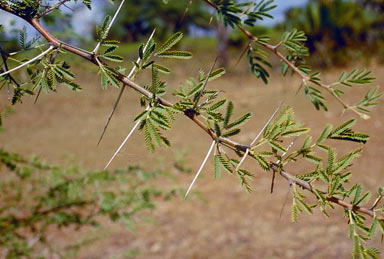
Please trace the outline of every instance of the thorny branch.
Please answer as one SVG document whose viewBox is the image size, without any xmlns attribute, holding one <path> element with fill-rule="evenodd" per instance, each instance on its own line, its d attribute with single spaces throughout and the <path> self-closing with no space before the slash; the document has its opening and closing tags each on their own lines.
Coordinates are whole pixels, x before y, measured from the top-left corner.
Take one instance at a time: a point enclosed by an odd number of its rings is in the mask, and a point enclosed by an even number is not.
<svg viewBox="0 0 384 259">
<path fill-rule="evenodd" d="M 286 63 L 297 75 L 301 77 L 304 84 L 307 85 L 309 81 L 314 84 L 324 89 L 329 93 L 342 105 L 345 110 L 350 110 L 364 119 L 369 119 L 369 115 L 363 114 L 358 111 L 353 107 L 344 102 L 334 91 L 331 86 L 322 82 L 318 81 L 310 81 L 310 77 L 302 72 L 291 62 L 280 52 L 279 53 L 278 48 L 282 45 L 282 41 L 275 45 L 272 45 L 258 41 L 258 38 L 248 31 L 245 27 L 238 23 L 237 26 L 249 40 L 251 45 L 252 42 L 256 42 L 270 51 L 280 58 L 282 62 Z M 219 10 L 219 7 L 214 3 L 209 0 L 202 0 L 206 3 L 212 7 L 216 10 Z"/>
<path fill-rule="evenodd" d="M 4 1 L 0 1 L 0 9 L 6 11 L 26 20 L 28 22 L 51 44 L 50 48 L 54 47 L 58 48 L 59 47 L 85 59 L 98 66 L 98 62 L 96 55 L 82 50 L 60 41 L 46 30 L 40 23 L 38 18 L 22 16 L 10 8 Z M 197 118 L 197 113 L 193 110 L 187 110 L 183 113 L 189 118 L 211 137 L 214 140 L 235 151 L 245 153 L 249 146 L 238 143 L 228 138 L 218 137 L 213 130 L 207 127 L 202 121 Z M 271 167 L 274 172 L 278 173 L 291 184 L 295 184 L 300 187 L 311 192 L 317 197 L 311 185 L 307 182 L 298 178 L 283 170 L 275 163 L 271 163 Z M 329 201 L 342 207 L 347 210 L 353 210 L 362 213 L 371 217 L 375 217 L 373 209 L 363 207 L 355 206 L 336 197 L 331 196 L 326 198 Z M 152 93 L 142 87 L 129 79 L 126 75 L 118 73 L 117 78 L 119 81 L 135 90 L 148 98 L 152 98 Z M 265 44 L 263 46 L 272 51 L 281 58 L 285 62 L 305 81 L 309 79 L 306 75 L 303 74 L 279 52 L 276 50 L 275 46 Z M 239 24 L 238 27 L 250 40 L 254 41 L 258 39 Z M 157 98 L 159 103 L 165 106 L 171 107 L 173 104 L 165 99 L 161 98 Z M 332 93 L 332 89 L 329 86 L 322 83 L 316 83 L 320 86 Z M 218 8 L 215 4 L 207 0 L 202 0 L 216 9 Z M 376 216 L 379 220 L 384 220 L 384 217 L 380 217 Z M 248 153 L 249 156 L 255 158 L 252 153 Z M 343 103 L 344 107 L 350 108 L 349 106 Z"/>
</svg>

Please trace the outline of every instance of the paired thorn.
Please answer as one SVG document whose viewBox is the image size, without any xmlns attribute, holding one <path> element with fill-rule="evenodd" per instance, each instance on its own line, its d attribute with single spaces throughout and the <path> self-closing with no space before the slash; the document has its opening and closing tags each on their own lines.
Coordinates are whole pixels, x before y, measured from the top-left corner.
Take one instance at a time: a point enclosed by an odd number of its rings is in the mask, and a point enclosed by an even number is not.
<svg viewBox="0 0 384 259">
<path fill-rule="evenodd" d="M 215 145 L 216 141 L 217 140 L 214 140 L 211 145 L 209 150 L 204 160 L 195 176 L 188 189 L 186 193 L 184 198 L 186 198 L 191 190 L 194 184 L 202 170 L 206 163 Z"/>
<path fill-rule="evenodd" d="M 103 138 L 106 131 L 112 118 L 123 93 L 126 87 L 126 86 L 124 83 L 120 90 L 118 97 L 116 99 L 111 112 L 107 119 L 107 121 L 99 138 L 97 145 L 98 146 Z M 156 29 L 154 29 L 144 47 L 144 49 L 143 51 L 145 52 L 147 48 L 155 33 Z M 136 69 L 136 68 L 137 67 L 133 66 L 130 72 L 127 77 L 131 80 L 133 76 Z M 139 63 L 141 59 L 140 60 L 140 56 L 135 63 Z"/>
<path fill-rule="evenodd" d="M 276 115 L 280 109 L 283 103 L 282 101 L 271 116 L 261 130 L 258 134 L 254 139 L 246 150 L 242 158 L 237 166 L 235 170 L 237 172 L 240 168 L 240 167 L 245 160 L 250 151 L 250 150 L 254 145 L 266 128 L 270 123 Z"/>
<path fill-rule="evenodd" d="M 141 121 L 140 119 L 134 126 L 131 130 L 127 136 L 123 141 L 119 147 L 115 152 L 107 164 L 104 168 L 105 171 L 111 163 L 122 148 L 128 140 L 139 125 Z"/>
</svg>

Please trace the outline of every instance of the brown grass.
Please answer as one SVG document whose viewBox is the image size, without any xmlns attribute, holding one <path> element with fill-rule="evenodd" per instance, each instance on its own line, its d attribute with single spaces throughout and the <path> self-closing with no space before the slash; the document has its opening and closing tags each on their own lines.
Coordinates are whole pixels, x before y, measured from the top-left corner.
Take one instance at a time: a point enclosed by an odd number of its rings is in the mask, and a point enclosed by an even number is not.
<svg viewBox="0 0 384 259">
<path fill-rule="evenodd" d="M 332 217 L 327 219 L 317 209 L 314 216 L 301 215 L 298 223 L 290 223 L 290 198 L 280 220 L 279 215 L 289 190 L 288 183 L 282 179 L 277 178 L 274 194 L 269 194 L 270 175 L 260 170 L 253 161 L 247 161 L 246 166 L 256 174 L 252 183 L 253 193 L 247 194 L 235 177 L 223 173 L 221 180 L 214 181 L 211 162 L 206 167 L 193 190 L 200 190 L 206 202 L 195 198 L 188 202 L 180 198 L 171 202 L 159 201 L 157 209 L 151 214 L 158 224 L 139 224 L 135 235 L 119 224 L 107 224 L 99 231 L 83 231 L 78 234 L 71 231 L 56 235 L 65 243 L 83 238 L 105 237 L 83 248 L 78 258 L 123 258 L 124 253 L 133 249 L 139 250 L 139 258 L 350 258 L 352 241 L 347 238 L 347 224 L 340 207 L 331 213 Z M 101 169 L 133 125 L 132 120 L 141 109 L 138 104 L 138 95 L 130 89 L 126 92 L 101 145 L 96 147 L 97 140 L 117 93 L 118 89 L 101 90 L 98 80 L 94 74 L 81 70 L 77 73 L 84 88 L 82 93 L 73 93 L 63 88 L 57 93 L 41 96 L 37 104 L 33 105 L 33 98 L 25 98 L 23 103 L 15 107 L 17 113 L 5 119 L 5 132 L 0 135 L 1 147 L 26 155 L 36 154 L 50 163 L 65 163 L 71 158 L 87 169 Z M 301 92 L 295 97 L 299 82 L 295 77 L 281 78 L 277 72 L 269 85 L 265 85 L 238 67 L 234 72 L 210 84 L 209 88 L 219 89 L 236 104 L 237 112 L 252 111 L 254 116 L 237 140 L 247 143 L 254 137 L 281 100 L 295 109 L 297 120 L 303 122 L 312 129 L 312 135 L 318 136 L 327 122 L 338 124 L 355 115 L 348 112 L 341 114 L 341 106 L 330 100 L 331 113 L 317 112 Z M 137 164 L 149 169 L 161 167 L 169 168 L 173 161 L 173 153 L 187 150 L 189 155 L 187 165 L 197 170 L 210 144 L 210 139 L 186 118 L 179 118 L 169 136 L 173 148 L 159 150 L 153 155 L 146 151 L 142 135 L 136 132 L 113 163 L 110 168 L 124 167 Z M 384 150 L 383 125 L 384 106 L 375 109 L 369 122 L 359 119 L 355 128 L 372 136 L 363 153 L 353 167 L 354 175 L 352 182 L 361 181 L 367 189 L 375 191 L 378 186 L 383 186 Z M 174 67 L 177 78 L 166 77 L 171 88 L 176 88 L 187 76 L 196 75 L 198 66 L 208 67 L 209 61 Z M 193 175 L 179 175 L 179 182 L 170 184 L 187 188 Z M 324 74 L 325 81 L 336 79 L 340 71 L 336 69 Z M 287 171 L 298 173 L 304 172 L 305 165 L 288 166 Z M 379 77 L 384 73 L 384 67 L 374 66 L 375 74 Z M 371 244 L 383 248 L 377 240 Z M 356 100 L 353 95 L 348 95 L 347 100 Z M 1 98 L 6 100 L 6 94 L 3 90 Z M 378 83 L 383 85 L 384 79 L 379 78 Z M 346 147 L 338 145 L 344 152 Z M 358 90 L 360 96 L 365 92 Z"/>
</svg>

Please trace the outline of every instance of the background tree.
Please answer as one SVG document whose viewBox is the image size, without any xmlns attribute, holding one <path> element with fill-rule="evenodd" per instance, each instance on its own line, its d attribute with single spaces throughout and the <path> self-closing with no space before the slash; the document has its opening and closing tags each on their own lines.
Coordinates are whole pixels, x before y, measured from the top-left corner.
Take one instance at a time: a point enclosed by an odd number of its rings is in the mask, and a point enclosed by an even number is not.
<svg viewBox="0 0 384 259">
<path fill-rule="evenodd" d="M 310 1 L 306 6 L 298 8 L 293 8 L 287 11 L 286 18 L 285 28 L 297 28 L 304 31 L 308 38 L 307 45 L 311 53 L 316 52 L 319 57 L 318 62 L 323 65 L 329 66 L 334 63 L 341 65 L 345 65 L 352 58 L 364 58 L 364 56 L 371 56 L 382 50 L 381 43 L 383 39 L 382 28 L 382 24 L 383 16 L 380 10 L 380 2 L 349 1 L 335 0 L 330 1 L 320 0 Z"/>
<path fill-rule="evenodd" d="M 207 21 L 209 18 L 210 14 L 201 2 L 192 0 L 190 4 L 188 1 L 169 1 L 169 3 L 165 5 L 162 0 L 147 0 L 143 1 L 137 0 L 127 0 L 126 4 L 130 6 L 130 8 L 123 8 L 116 22 L 116 26 L 113 27 L 110 33 L 111 37 L 121 41 L 137 41 L 150 34 L 155 26 L 157 31 L 156 36 L 163 40 L 166 35 L 179 31 L 187 33 L 193 28 L 202 29 L 208 29 Z"/>
</svg>

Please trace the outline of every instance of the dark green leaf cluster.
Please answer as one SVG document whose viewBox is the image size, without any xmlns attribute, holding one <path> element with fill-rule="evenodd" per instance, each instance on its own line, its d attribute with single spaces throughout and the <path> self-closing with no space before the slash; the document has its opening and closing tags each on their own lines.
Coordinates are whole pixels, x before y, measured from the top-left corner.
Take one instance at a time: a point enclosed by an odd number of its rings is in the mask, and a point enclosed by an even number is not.
<svg viewBox="0 0 384 259">
<path fill-rule="evenodd" d="M 327 183 L 329 180 L 325 175 L 325 171 L 322 171 L 322 158 L 317 155 L 314 149 L 316 147 L 328 153 L 328 158 L 327 173 L 338 173 L 351 165 L 353 158 L 358 157 L 361 149 L 355 150 L 342 157 L 339 161 L 335 162 L 335 153 L 330 146 L 323 144 L 328 139 L 334 139 L 355 142 L 365 144 L 369 138 L 369 136 L 363 133 L 354 133 L 351 128 L 354 124 L 356 120 L 349 120 L 333 130 L 333 126 L 329 123 L 315 143 L 312 143 L 312 137 L 308 136 L 305 140 L 301 148 L 286 158 L 292 161 L 296 161 L 299 156 L 303 156 L 307 160 L 315 164 L 317 167 L 315 171 L 309 174 L 305 174 L 298 176 L 302 179 L 310 181 L 317 180 L 321 176 Z M 348 173 L 341 178 L 346 181 L 352 175 Z"/>
<path fill-rule="evenodd" d="M 277 6 L 275 5 L 273 0 L 269 0 L 265 1 L 266 0 L 261 0 L 261 1 L 255 4 L 254 2 L 250 2 L 244 3 L 248 5 L 248 11 L 244 13 L 248 17 L 244 20 L 244 24 L 251 26 L 255 26 L 257 21 L 264 20 L 264 18 L 270 18 L 272 19 L 273 17 L 269 12 L 276 8 Z M 250 7 L 253 6 L 254 4 L 254 7 Z"/>
<path fill-rule="evenodd" d="M 233 29 L 236 25 L 241 23 L 241 20 L 238 15 L 242 12 L 242 10 L 239 5 L 234 2 L 236 1 L 230 0 L 216 0 L 214 1 L 218 8 L 218 14 L 220 19 L 223 20 L 225 26 L 231 26 Z"/>
<path fill-rule="evenodd" d="M 311 102 L 315 107 L 317 111 L 318 110 L 323 109 L 324 111 L 328 111 L 328 109 L 325 103 L 324 104 L 325 98 L 320 90 L 312 86 L 306 86 L 304 90 L 305 94 L 305 95 L 309 97 Z"/>
<path fill-rule="evenodd" d="M 213 125 L 214 125 L 213 129 L 214 129 L 217 136 L 228 137 L 236 135 L 241 131 L 240 127 L 244 124 L 252 117 L 252 113 L 248 112 L 242 115 L 238 118 L 234 120 L 232 120 L 233 110 L 234 112 L 234 106 L 233 104 L 230 100 L 227 106 L 223 120 L 213 120 Z M 224 100 L 223 100 L 211 106 L 212 107 L 216 108 L 217 104 L 224 104 Z M 216 116 L 218 117 L 222 117 L 221 113 L 220 116 Z M 213 110 L 211 108 L 209 111 Z M 207 121 L 210 122 L 210 120 Z"/>
<path fill-rule="evenodd" d="M 17 13 L 17 15 L 24 18 L 28 18 L 37 16 L 40 7 L 40 3 L 39 1 L 31 0 L 25 0 L 21 1 L 17 0 L 10 0 L 4 1 L 6 0 L 1 0 L 1 2 L 7 5 L 11 8 L 12 12 Z"/>
<path fill-rule="evenodd" d="M 101 80 L 101 85 L 103 89 L 107 89 L 108 85 L 111 85 L 117 88 L 121 87 L 120 86 L 120 81 L 119 83 L 118 76 L 119 74 L 117 70 L 107 65 L 104 65 L 100 63 L 99 70 L 99 72 Z"/>
<path fill-rule="evenodd" d="M 272 67 L 271 63 L 267 60 L 268 58 L 268 53 L 259 48 L 258 48 L 251 46 L 247 52 L 247 55 L 250 67 L 252 72 L 257 78 L 261 78 L 266 85 L 268 83 L 268 79 L 270 75 L 266 68 L 267 67 L 271 68 Z"/>
<path fill-rule="evenodd" d="M 253 2 L 244 2 L 238 3 L 232 0 L 216 0 L 212 1 L 217 5 L 219 18 L 223 21 L 226 26 L 228 25 L 234 28 L 236 25 L 243 24 L 250 26 L 254 26 L 257 22 L 266 18 L 274 18 L 269 12 L 276 8 L 273 0 L 263 0 L 257 3 Z M 241 16 L 245 16 L 245 19 L 242 19 Z"/>
<path fill-rule="evenodd" d="M 369 138 L 370 137 L 366 134 L 362 133 L 355 133 L 349 128 L 355 124 L 355 120 L 351 119 L 338 127 L 329 134 L 328 138 L 333 139 L 337 139 L 346 140 L 354 142 L 363 143 L 365 144 Z"/>
<path fill-rule="evenodd" d="M 118 41 L 110 40 L 104 40 L 102 44 L 101 45 L 107 48 L 102 53 L 97 56 L 100 57 L 106 60 L 114 62 L 123 62 L 123 58 L 121 56 L 117 55 L 114 52 L 118 49 L 119 45 L 118 47 L 119 42 Z"/>
</svg>

